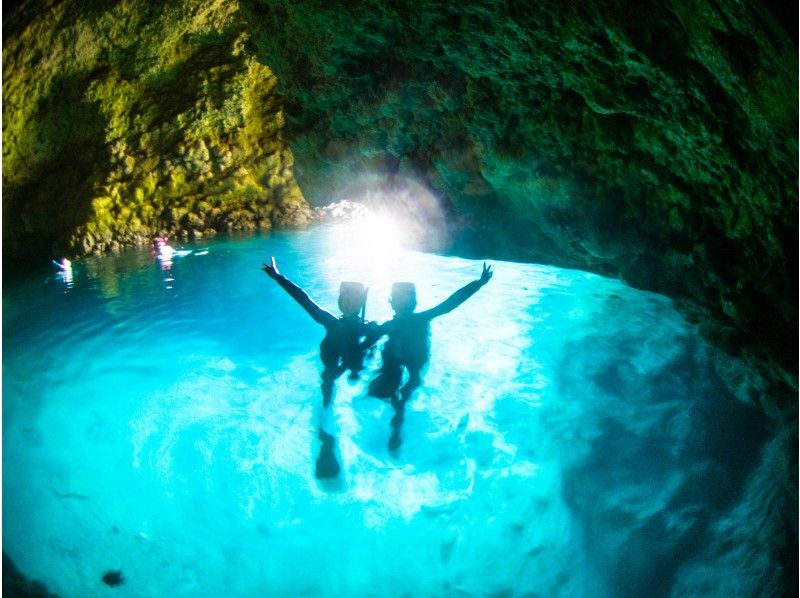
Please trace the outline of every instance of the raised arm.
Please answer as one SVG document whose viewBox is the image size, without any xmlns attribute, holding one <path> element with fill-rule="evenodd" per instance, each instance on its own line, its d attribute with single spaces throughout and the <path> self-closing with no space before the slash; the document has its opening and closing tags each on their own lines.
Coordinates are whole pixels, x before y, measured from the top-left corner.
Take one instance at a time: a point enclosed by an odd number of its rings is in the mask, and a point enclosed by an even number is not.
<svg viewBox="0 0 800 598">
<path fill-rule="evenodd" d="M 277 268 L 274 257 L 272 257 L 271 264 L 264 264 L 262 269 L 268 276 L 274 280 L 318 323 L 326 327 L 334 324 L 337 320 L 336 316 L 321 307 L 313 301 L 307 293 L 280 273 Z"/>
<path fill-rule="evenodd" d="M 454 293 L 440 304 L 428 310 L 419 313 L 420 316 L 430 319 L 446 314 L 458 307 L 474 294 L 490 280 L 493 274 L 492 267 L 488 266 L 484 262 L 482 274 L 479 279 L 469 283 Z"/>
</svg>

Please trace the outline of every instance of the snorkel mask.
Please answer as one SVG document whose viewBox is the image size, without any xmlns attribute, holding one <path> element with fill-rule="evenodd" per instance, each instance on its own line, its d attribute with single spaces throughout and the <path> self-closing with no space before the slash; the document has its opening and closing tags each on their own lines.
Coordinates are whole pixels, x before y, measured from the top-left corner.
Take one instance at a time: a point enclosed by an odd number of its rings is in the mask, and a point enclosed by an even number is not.
<svg viewBox="0 0 800 598">
<path fill-rule="evenodd" d="M 390 303 L 393 309 L 397 313 L 408 313 L 413 312 L 417 305 L 416 292 L 416 288 L 414 284 L 409 282 L 397 282 L 392 285 Z"/>
<path fill-rule="evenodd" d="M 346 281 L 340 284 L 338 304 L 340 309 L 345 316 L 352 316 L 364 311 L 366 301 L 367 289 L 362 283 Z"/>
</svg>

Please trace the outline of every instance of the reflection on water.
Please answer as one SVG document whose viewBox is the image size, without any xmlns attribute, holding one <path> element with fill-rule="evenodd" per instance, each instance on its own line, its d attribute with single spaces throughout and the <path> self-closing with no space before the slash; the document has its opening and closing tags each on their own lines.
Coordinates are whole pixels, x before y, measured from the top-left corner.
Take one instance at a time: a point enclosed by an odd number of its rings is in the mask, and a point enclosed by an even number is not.
<svg viewBox="0 0 800 598">
<path fill-rule="evenodd" d="M 390 403 L 367 397 L 367 385 L 381 364 L 377 355 L 359 379 L 340 378 L 331 408 L 322 410 L 319 387 L 321 330 L 260 268 L 271 257 L 323 307 L 335 312 L 340 281 L 360 280 L 370 287 L 366 318 L 382 322 L 393 316 L 388 302 L 392 281 L 415 281 L 420 311 L 437 304 L 480 272 L 480 262 L 407 251 L 400 247 L 382 257 L 347 242 L 349 234 L 336 227 L 211 243 L 172 260 L 172 289 L 166 289 L 162 267 L 146 249 L 75 263 L 71 292 L 31 279 L 3 289 L 3 545 L 21 570 L 63 596 L 101 595 L 106 571 L 121 571 L 125 582 L 112 590 L 118 595 L 261 595 L 266 587 L 275 595 L 542 595 L 546 596 L 775 595 L 781 582 L 779 516 L 787 440 L 781 431 L 769 433 L 758 411 L 736 399 L 718 373 L 723 357 L 703 342 L 664 299 L 588 273 L 496 261 L 493 281 L 455 311 L 433 321 L 431 328 L 432 357 L 423 383 L 405 408 L 400 451 L 393 455 L 388 446 L 394 413 Z M 319 468 L 334 477 L 318 479 Z"/>
<path fill-rule="evenodd" d="M 74 283 L 72 269 L 70 269 L 63 271 L 58 272 L 55 276 L 56 280 L 64 287 L 66 293 L 73 287 Z"/>
</svg>

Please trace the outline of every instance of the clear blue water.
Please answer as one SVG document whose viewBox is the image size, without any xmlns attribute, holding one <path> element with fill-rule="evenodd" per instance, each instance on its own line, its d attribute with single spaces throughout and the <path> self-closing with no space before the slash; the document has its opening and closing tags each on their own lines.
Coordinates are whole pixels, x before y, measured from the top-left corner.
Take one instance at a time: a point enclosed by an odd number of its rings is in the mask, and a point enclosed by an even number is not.
<svg viewBox="0 0 800 598">
<path fill-rule="evenodd" d="M 366 384 L 380 363 L 376 356 L 358 382 L 340 379 L 332 409 L 321 410 L 318 347 L 323 332 L 259 267 L 274 254 L 282 271 L 333 312 L 340 280 L 359 280 L 371 286 L 367 318 L 390 318 L 387 296 L 393 280 L 414 280 L 418 287 L 420 309 L 431 306 L 480 274 L 481 262 L 401 250 L 338 226 L 209 243 L 176 260 L 168 273 L 145 250 L 76 262 L 71 286 L 54 277 L 34 276 L 5 284 L 3 296 L 3 547 L 23 573 L 63 596 L 642 596 L 775 595 L 782 578 L 775 554 L 779 549 L 784 434 L 731 392 L 742 366 L 704 343 L 664 297 L 633 290 L 618 281 L 580 272 L 528 264 L 495 262 L 495 279 L 459 309 L 433 322 L 431 362 L 424 383 L 408 406 L 399 453 L 388 451 L 391 405 L 365 396 Z M 322 483 L 314 475 L 320 421 L 335 435 L 342 476 Z M 125 583 L 112 589 L 100 580 L 108 570 L 121 570 Z"/>
</svg>

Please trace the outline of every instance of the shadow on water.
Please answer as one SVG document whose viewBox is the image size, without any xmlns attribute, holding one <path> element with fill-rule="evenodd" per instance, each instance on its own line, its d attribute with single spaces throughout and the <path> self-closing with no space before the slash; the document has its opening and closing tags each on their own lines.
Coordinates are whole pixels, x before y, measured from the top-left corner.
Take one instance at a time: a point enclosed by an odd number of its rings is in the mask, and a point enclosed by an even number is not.
<svg viewBox="0 0 800 598">
<path fill-rule="evenodd" d="M 599 390 L 599 408 L 607 411 L 599 416 L 598 432 L 591 442 L 587 455 L 566 469 L 562 496 L 581 525 L 589 554 L 600 568 L 606 571 L 611 593 L 616 596 L 670 596 L 677 571 L 701 552 L 712 540 L 710 525 L 740 500 L 749 475 L 757 464 L 761 448 L 767 439 L 766 419 L 761 412 L 738 401 L 714 370 L 708 348 L 691 337 L 682 337 L 676 356 L 649 375 L 638 375 L 628 362 L 632 352 L 620 338 L 616 350 L 607 352 L 605 360 L 578 369 L 573 357 L 565 358 L 561 372 L 584 371 L 585 377 L 562 375 L 561 384 L 564 393 L 585 392 L 587 384 Z M 633 404 L 638 415 L 624 415 Z"/>
<path fill-rule="evenodd" d="M 321 443 L 319 454 L 315 466 L 315 475 L 318 480 L 331 480 L 337 478 L 342 470 L 336 454 L 337 446 L 336 439 L 333 435 L 326 432 L 320 427 L 318 433 L 318 438 Z"/>
</svg>

